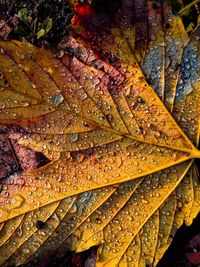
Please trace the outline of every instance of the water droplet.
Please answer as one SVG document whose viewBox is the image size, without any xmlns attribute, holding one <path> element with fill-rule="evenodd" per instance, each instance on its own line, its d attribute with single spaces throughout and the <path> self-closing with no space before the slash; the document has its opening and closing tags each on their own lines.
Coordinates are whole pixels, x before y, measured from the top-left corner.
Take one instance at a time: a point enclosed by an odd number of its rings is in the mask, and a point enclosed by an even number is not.
<svg viewBox="0 0 200 267">
<path fill-rule="evenodd" d="M 82 93 L 80 97 L 83 102 L 86 98 L 87 100 L 87 96 L 88 97 L 86 93 Z"/>
<path fill-rule="evenodd" d="M 73 204 L 69 211 L 69 213 L 73 213 L 72 214 L 77 212 L 77 208 L 76 204 Z"/>
<path fill-rule="evenodd" d="M 20 59 L 24 59 L 25 57 L 25 55 L 19 52 L 16 52 L 16 54 Z"/>
<path fill-rule="evenodd" d="M 27 102 L 22 102 L 21 105 L 24 106 L 22 107 L 29 106 L 29 103 Z"/>
<path fill-rule="evenodd" d="M 24 248 L 23 251 L 24 254 L 27 254 L 31 251 L 27 248 Z"/>
<path fill-rule="evenodd" d="M 59 217 L 55 212 L 52 216 L 52 217 L 55 221 L 59 223 L 60 222 L 60 218 Z"/>
<path fill-rule="evenodd" d="M 17 229 L 16 233 L 17 237 L 20 237 L 18 238 L 22 237 L 23 231 L 22 232 L 22 227 L 21 226 Z"/>
<path fill-rule="evenodd" d="M 101 219 L 100 218 L 96 218 L 96 220 L 95 220 L 97 224 L 101 224 Z"/>
<path fill-rule="evenodd" d="M 4 107 L 6 106 L 5 103 L 0 103 L 0 109 L 6 108 Z"/>
<path fill-rule="evenodd" d="M 45 184 L 45 188 L 50 189 L 52 188 L 52 184 L 51 186 L 50 182 L 47 181 Z"/>
<path fill-rule="evenodd" d="M 57 106 L 63 102 L 64 101 L 64 97 L 60 94 L 61 95 L 55 95 L 51 97 L 51 99 L 54 105 Z"/>
<path fill-rule="evenodd" d="M 143 199 L 140 201 L 144 204 L 147 204 L 148 202 L 148 200 L 144 199 Z"/>
<path fill-rule="evenodd" d="M 191 67 L 189 63 L 186 63 L 185 66 L 185 67 L 188 71 Z"/>
<path fill-rule="evenodd" d="M 74 142 L 78 140 L 78 133 L 70 133 L 68 136 L 68 138 L 70 142 Z"/>
<path fill-rule="evenodd" d="M 79 154 L 77 157 L 76 161 L 79 163 L 83 162 L 83 161 L 85 157 L 83 154 Z"/>
<path fill-rule="evenodd" d="M 107 116 L 106 114 L 106 117 L 109 123 L 110 122 L 111 122 L 113 117 L 112 114 L 108 114 Z"/>
<path fill-rule="evenodd" d="M 15 194 L 12 198 L 11 202 L 12 206 L 13 209 L 18 208 L 22 205 L 25 199 L 20 195 L 19 194 Z"/>
</svg>

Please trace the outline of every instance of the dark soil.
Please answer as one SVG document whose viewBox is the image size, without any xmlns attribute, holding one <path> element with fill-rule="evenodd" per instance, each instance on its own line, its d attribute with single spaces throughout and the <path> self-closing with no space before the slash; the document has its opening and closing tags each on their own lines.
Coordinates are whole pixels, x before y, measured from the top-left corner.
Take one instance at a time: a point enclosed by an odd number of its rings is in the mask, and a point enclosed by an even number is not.
<svg viewBox="0 0 200 267">
<path fill-rule="evenodd" d="M 0 20 L 6 22 L 0 28 L 2 29 L 5 24 L 10 27 L 10 31 L 8 35 L 9 39 L 24 39 L 38 46 L 43 46 L 41 45 L 50 46 L 56 46 L 68 33 L 68 28 L 70 24 L 71 19 L 73 15 L 73 11 L 72 7 L 67 0 L 4 0 L 0 0 Z M 50 31 L 37 41 L 35 34 L 41 29 L 41 25 L 43 21 L 48 18 L 52 18 L 52 27 Z M 28 13 L 28 19 L 24 21 L 18 18 L 17 14 L 22 8 L 26 8 Z M 35 30 L 31 29 L 31 25 L 37 18 Z"/>
</svg>

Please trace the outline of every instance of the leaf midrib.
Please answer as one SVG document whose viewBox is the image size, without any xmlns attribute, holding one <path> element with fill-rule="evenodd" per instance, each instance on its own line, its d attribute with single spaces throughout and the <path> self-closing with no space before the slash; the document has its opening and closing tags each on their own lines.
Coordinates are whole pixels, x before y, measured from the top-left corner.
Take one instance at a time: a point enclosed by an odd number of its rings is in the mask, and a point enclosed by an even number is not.
<svg viewBox="0 0 200 267">
<path fill-rule="evenodd" d="M 33 105 L 32 104 L 26 107 L 26 108 L 39 105 L 40 104 L 42 104 L 47 105 L 53 109 L 53 110 L 47 113 L 41 115 L 36 117 L 36 118 L 39 117 L 38 118 L 56 111 L 61 111 L 83 119 L 94 125 L 99 128 L 103 129 L 103 130 L 111 132 L 116 134 L 120 136 L 121 137 L 120 139 L 125 137 L 126 138 L 131 139 L 138 142 L 165 148 L 188 153 L 190 154 L 190 157 L 188 158 L 200 158 L 200 152 L 199 150 L 195 148 L 195 146 L 191 144 L 192 149 L 181 148 L 179 147 L 162 144 L 154 143 L 138 137 L 135 137 L 127 133 L 124 133 L 116 130 L 112 128 L 109 128 L 105 126 L 101 125 L 99 125 L 95 122 L 76 113 L 72 111 L 67 110 L 63 108 L 55 106 L 52 104 L 45 101 L 39 101 L 37 104 Z M 189 140 L 182 131 L 181 130 L 181 134 L 188 140 Z M 20 92 L 16 92 L 19 94 L 23 96 L 25 95 Z M 56 135 L 65 135 L 62 133 L 57 133 Z M 17 107 L 12 107 L 15 108 L 19 108 L 17 109 L 23 108 L 19 106 Z M 21 120 L 15 120 L 18 121 L 23 121 L 27 120 L 25 119 Z M 12 108 L 6 108 L 2 110 L 8 109 L 8 110 Z M 34 99 L 38 101 L 38 99 L 36 98 Z M 50 135 L 54 135 L 56 134 L 48 134 Z M 41 133 L 40 133 L 41 135 L 43 134 Z"/>
<path fill-rule="evenodd" d="M 40 103 L 48 104 L 50 106 L 55 110 L 61 110 L 69 114 L 71 114 L 83 119 L 100 128 L 106 131 L 108 131 L 114 133 L 122 138 L 125 137 L 139 142 L 157 146 L 157 147 L 161 147 L 178 151 L 189 153 L 189 155 L 188 159 L 191 158 L 200 158 L 200 151 L 193 145 L 189 139 L 180 128 L 181 127 L 178 127 L 181 135 L 190 143 L 191 149 L 188 149 L 180 147 L 172 146 L 164 144 L 160 144 L 151 142 L 138 137 L 135 137 L 127 133 L 120 132 L 116 130 L 102 125 L 98 125 L 97 123 L 85 117 L 75 113 L 75 112 L 60 108 L 49 103 L 45 101 L 41 101 Z M 19 64 L 15 61 L 13 57 L 12 57 L 5 51 L 3 52 L 14 62 L 19 66 Z M 63 97 L 65 96 L 63 96 L 62 92 L 57 85 L 53 79 L 53 81 L 59 90 Z M 52 77 L 49 74 L 48 72 L 44 71 L 48 76 L 52 81 Z M 38 64 L 38 62 L 33 59 L 32 59 L 34 62 L 40 66 L 40 64 Z M 31 81 L 25 72 L 22 70 L 28 79 Z M 17 45 L 19 49 L 23 51 L 23 49 Z M 168 113 L 170 117 L 171 117 L 170 113 L 165 109 Z M 67 104 L 67 102 L 64 97 L 64 99 L 65 100 Z M 17 92 L 20 93 L 21 95 L 21 92 Z M 49 113 L 44 113 L 47 114 Z"/>
</svg>

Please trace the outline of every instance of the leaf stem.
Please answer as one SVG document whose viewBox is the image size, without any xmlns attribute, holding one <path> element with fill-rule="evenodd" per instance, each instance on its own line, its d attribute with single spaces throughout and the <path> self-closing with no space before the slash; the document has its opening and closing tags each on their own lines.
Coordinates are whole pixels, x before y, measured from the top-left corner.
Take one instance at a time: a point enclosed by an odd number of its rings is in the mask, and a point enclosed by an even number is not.
<svg viewBox="0 0 200 267">
<path fill-rule="evenodd" d="M 200 151 L 197 149 L 195 150 L 194 151 L 191 156 L 193 157 L 191 158 L 200 158 Z"/>
<path fill-rule="evenodd" d="M 200 0 L 196 0 L 191 3 L 187 5 L 178 12 L 178 13 L 180 16 L 184 14 L 183 13 L 187 10 L 188 10 L 193 6 L 199 2 L 200 2 Z"/>
</svg>

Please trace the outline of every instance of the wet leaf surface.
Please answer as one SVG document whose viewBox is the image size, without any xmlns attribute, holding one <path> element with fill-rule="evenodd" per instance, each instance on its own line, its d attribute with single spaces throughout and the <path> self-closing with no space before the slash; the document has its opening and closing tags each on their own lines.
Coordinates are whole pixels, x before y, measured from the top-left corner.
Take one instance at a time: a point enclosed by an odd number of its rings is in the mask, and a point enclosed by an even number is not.
<svg viewBox="0 0 200 267">
<path fill-rule="evenodd" d="M 199 38 L 200 31 L 198 27 L 189 37 L 185 31 L 180 18 L 174 15 L 167 4 L 155 8 L 151 1 L 133 1 L 127 0 L 116 4 L 115 11 L 109 17 L 104 11 L 86 3 L 75 5 L 72 35 L 60 44 L 62 53 L 38 48 L 26 43 L 14 41 L 0 41 L 0 69 L 1 73 L 0 88 L 0 122 L 2 126 L 2 145 L 9 155 L 1 181 L 0 210 L 1 232 L 0 262 L 1 266 L 19 265 L 34 260 L 35 264 L 45 255 L 55 257 L 54 251 L 62 253 L 67 249 L 81 252 L 93 246 L 99 245 L 96 266 L 137 266 L 156 265 L 162 257 L 177 230 L 184 222 L 189 225 L 199 212 L 200 192 L 197 168 L 195 158 L 200 158 L 200 153 L 197 149 L 199 138 L 200 96 L 199 89 Z M 20 164 L 20 154 L 26 157 L 26 150 L 31 167 L 22 167 L 21 172 L 10 173 L 10 161 Z M 43 154 L 43 166 L 38 168 L 36 153 Z M 138 14 L 143 14 L 144 25 L 137 19 Z M 8 140 L 12 145 L 11 149 L 7 144 Z M 30 155 L 34 158 L 33 164 Z"/>
</svg>

